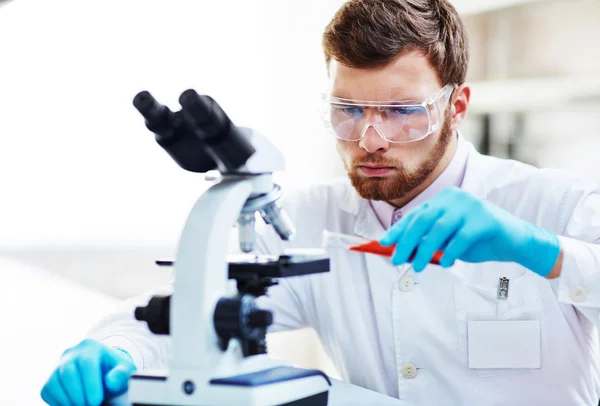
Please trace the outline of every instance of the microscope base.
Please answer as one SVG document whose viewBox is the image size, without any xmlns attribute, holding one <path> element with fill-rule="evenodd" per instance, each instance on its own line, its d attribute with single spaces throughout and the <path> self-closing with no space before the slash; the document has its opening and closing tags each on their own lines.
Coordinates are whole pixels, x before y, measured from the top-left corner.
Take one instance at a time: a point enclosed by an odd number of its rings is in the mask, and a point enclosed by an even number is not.
<svg viewBox="0 0 600 406">
<path fill-rule="evenodd" d="M 282 404 L 272 405 L 273 406 L 328 406 L 328 392 L 322 392 L 322 393 L 307 397 L 307 398 L 297 400 Z M 160 404 L 138 403 L 134 403 L 130 406 L 176 406 L 171 404 Z M 217 405 L 223 403 L 204 403 L 201 405 Z M 240 403 L 235 405 L 251 405 L 253 406 L 257 404 L 245 403 Z M 199 403 L 194 405 L 200 405 Z"/>
<path fill-rule="evenodd" d="M 131 377 L 129 392 L 129 400 L 132 406 L 224 406 L 236 405 L 257 406 L 326 406 L 328 402 L 330 382 L 327 376 L 319 371 L 282 366 L 247 374 L 223 378 L 213 379 L 206 385 L 197 387 L 190 381 L 182 382 L 172 382 L 164 376 L 136 374 Z"/>
</svg>

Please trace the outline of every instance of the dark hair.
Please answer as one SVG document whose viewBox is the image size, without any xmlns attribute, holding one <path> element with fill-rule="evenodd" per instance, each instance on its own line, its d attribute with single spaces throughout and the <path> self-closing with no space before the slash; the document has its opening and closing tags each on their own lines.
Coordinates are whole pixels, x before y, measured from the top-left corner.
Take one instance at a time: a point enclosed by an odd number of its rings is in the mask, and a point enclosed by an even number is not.
<svg viewBox="0 0 600 406">
<path fill-rule="evenodd" d="M 349 67 L 365 69 L 383 67 L 407 52 L 418 51 L 422 53 L 436 71 L 441 84 L 461 84 L 465 82 L 469 63 L 469 46 L 467 34 L 462 21 L 453 5 L 447 0 L 348 0 L 337 12 L 325 29 L 322 42 L 327 66 L 332 58 Z"/>
</svg>

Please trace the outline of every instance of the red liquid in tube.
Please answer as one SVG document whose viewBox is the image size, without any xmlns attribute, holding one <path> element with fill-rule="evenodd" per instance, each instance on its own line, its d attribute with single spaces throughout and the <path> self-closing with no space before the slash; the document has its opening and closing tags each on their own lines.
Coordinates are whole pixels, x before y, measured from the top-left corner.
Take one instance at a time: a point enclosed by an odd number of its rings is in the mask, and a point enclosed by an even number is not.
<svg viewBox="0 0 600 406">
<path fill-rule="evenodd" d="M 350 247 L 348 250 L 363 253 L 368 253 L 387 257 L 391 258 L 394 252 L 396 245 L 386 246 L 381 245 L 378 241 L 371 241 Z M 431 259 L 430 263 L 438 266 L 443 255 L 443 251 L 436 251 Z M 408 261 L 413 261 L 416 254 L 416 250 L 414 251 Z"/>
</svg>

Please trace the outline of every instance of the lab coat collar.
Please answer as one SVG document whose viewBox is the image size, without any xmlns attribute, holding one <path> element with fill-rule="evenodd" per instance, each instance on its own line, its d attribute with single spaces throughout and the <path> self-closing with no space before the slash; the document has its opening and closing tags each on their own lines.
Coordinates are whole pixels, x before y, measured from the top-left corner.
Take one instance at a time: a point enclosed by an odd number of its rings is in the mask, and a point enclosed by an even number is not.
<svg viewBox="0 0 600 406">
<path fill-rule="evenodd" d="M 339 208 L 343 211 L 355 216 L 356 218 L 353 231 L 355 235 L 368 239 L 379 239 L 385 232 L 368 200 L 360 197 L 350 183 L 347 183 L 345 195 L 340 203 Z M 477 151 L 472 143 L 465 141 L 468 145 L 468 154 L 464 177 L 461 188 L 465 191 L 474 195 L 485 200 L 486 193 L 485 184 L 486 175 L 490 168 L 489 161 Z"/>
</svg>

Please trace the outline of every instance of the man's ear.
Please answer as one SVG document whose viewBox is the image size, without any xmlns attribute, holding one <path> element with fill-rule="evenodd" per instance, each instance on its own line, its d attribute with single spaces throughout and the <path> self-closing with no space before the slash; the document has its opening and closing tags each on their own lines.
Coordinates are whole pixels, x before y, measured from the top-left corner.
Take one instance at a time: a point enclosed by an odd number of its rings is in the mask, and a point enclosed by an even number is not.
<svg viewBox="0 0 600 406">
<path fill-rule="evenodd" d="M 451 100 L 451 130 L 456 131 L 460 126 L 467 116 L 467 112 L 470 100 L 471 90 L 468 84 L 462 84 L 453 92 Z"/>
</svg>

